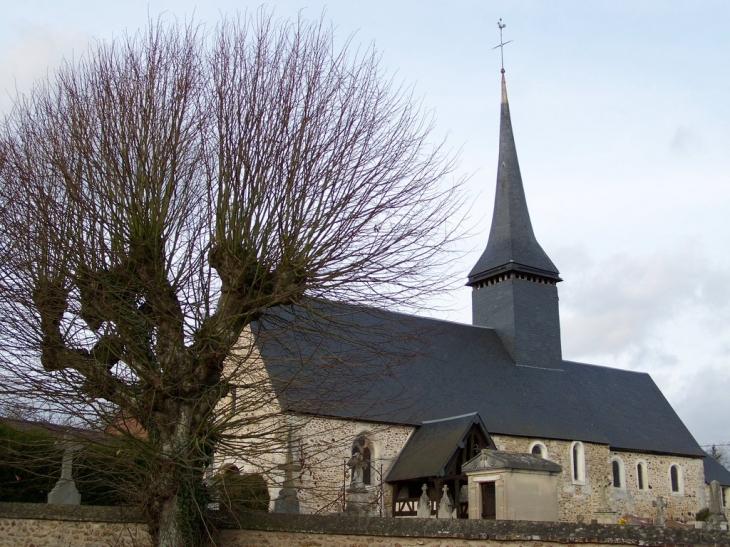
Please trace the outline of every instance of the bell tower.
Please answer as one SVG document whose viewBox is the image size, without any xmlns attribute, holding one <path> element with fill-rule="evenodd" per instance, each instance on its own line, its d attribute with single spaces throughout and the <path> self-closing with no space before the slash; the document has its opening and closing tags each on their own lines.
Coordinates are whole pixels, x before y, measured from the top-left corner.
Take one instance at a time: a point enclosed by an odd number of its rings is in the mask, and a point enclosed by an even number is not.
<svg viewBox="0 0 730 547">
<path fill-rule="evenodd" d="M 500 137 L 496 192 L 492 224 L 486 249 L 470 272 L 467 283 L 472 289 L 472 324 L 494 328 L 517 365 L 562 370 L 562 360 L 557 285 L 562 280 L 557 269 L 535 238 L 527 206 L 515 145 L 503 67 L 502 69 Z"/>
</svg>

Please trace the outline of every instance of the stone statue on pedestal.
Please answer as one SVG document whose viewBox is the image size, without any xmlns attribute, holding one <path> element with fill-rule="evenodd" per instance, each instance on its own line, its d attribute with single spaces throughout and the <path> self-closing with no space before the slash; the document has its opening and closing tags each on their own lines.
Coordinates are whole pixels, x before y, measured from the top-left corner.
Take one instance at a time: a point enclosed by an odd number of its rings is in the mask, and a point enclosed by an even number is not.
<svg viewBox="0 0 730 547">
<path fill-rule="evenodd" d="M 368 492 L 363 482 L 363 474 L 368 462 L 364 461 L 362 454 L 357 450 L 348 461 L 346 465 L 350 468 L 351 482 L 347 492 L 347 500 L 346 513 L 351 516 L 368 516 L 370 503 Z"/>
</svg>

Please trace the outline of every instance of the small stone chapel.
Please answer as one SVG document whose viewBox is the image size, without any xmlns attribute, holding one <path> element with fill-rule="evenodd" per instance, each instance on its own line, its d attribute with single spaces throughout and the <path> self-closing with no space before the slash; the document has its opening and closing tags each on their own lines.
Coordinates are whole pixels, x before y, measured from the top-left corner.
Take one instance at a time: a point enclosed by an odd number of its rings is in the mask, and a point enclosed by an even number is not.
<svg viewBox="0 0 730 547">
<path fill-rule="evenodd" d="M 281 416 L 292 426 L 285 454 L 273 455 L 259 467 L 278 470 L 278 484 L 271 484 L 272 511 L 406 517 L 615 522 L 625 514 L 652 521 L 691 522 L 705 506 L 727 516 L 730 499 L 730 473 L 703 451 L 648 374 L 568 361 L 562 357 L 558 297 L 559 271 L 538 242 L 533 231 L 519 167 L 503 68 L 495 208 L 486 249 L 468 274 L 467 286 L 472 290 L 472 325 L 468 325 L 333 302 L 315 302 L 308 310 L 279 310 L 279 318 L 263 318 L 252 333 L 259 359 L 275 393 Z M 277 337 L 259 336 L 281 318 L 288 327 Z M 234 461 L 243 470 L 255 472 L 258 466 Z M 717 480 L 713 496 L 708 484 Z"/>
</svg>

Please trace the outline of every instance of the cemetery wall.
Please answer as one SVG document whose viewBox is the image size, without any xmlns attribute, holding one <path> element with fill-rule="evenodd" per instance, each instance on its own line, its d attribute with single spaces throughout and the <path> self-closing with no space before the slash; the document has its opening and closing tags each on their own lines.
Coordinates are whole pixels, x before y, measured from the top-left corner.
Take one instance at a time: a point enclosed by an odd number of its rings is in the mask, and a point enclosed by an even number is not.
<svg viewBox="0 0 730 547">
<path fill-rule="evenodd" d="M 549 547 L 570 544 L 587 544 L 596 547 L 623 545 L 644 545 L 648 547 L 716 547 L 730 545 L 730 532 L 654 527 L 564 523 L 548 523 L 517 521 L 487 521 L 373 518 L 358 519 L 339 516 L 250 514 L 238 520 L 236 528 L 222 529 L 214 539 L 218 547 L 351 547 L 355 546 L 380 547 Z M 55 547 L 59 546 L 102 547 L 147 547 L 151 544 L 137 514 L 117 508 L 57 506 L 39 504 L 2 504 L 0 508 L 0 547 Z"/>
</svg>

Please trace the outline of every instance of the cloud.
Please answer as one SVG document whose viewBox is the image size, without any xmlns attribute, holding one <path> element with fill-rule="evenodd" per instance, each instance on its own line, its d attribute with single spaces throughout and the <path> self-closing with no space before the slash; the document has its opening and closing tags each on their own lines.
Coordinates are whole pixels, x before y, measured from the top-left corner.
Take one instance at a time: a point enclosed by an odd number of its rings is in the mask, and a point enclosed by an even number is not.
<svg viewBox="0 0 730 547">
<path fill-rule="evenodd" d="M 717 267 L 696 246 L 685 244 L 670 250 L 636 254 L 617 254 L 595 261 L 583 247 L 565 248 L 555 253 L 571 283 L 560 286 L 563 346 L 563 354 L 568 359 L 649 373 L 690 430 L 702 445 L 730 440 L 730 422 L 727 411 L 730 383 L 730 273 Z"/>
<path fill-rule="evenodd" d="M 70 61 L 73 55 L 77 57 L 86 50 L 91 36 L 78 32 L 63 32 L 46 26 L 32 25 L 25 25 L 16 29 L 16 34 L 5 38 L 4 47 L 0 48 L 0 110 L 7 111 L 12 104 L 11 97 L 15 96 L 16 89 L 22 93 L 27 93 L 35 80 L 52 74 L 54 69 L 60 65 L 65 56 Z"/>
<path fill-rule="evenodd" d="M 593 260 L 583 248 L 559 250 L 557 254 L 570 283 L 561 287 L 561 311 L 564 334 L 564 353 L 570 356 L 595 355 L 613 355 L 624 352 L 630 355 L 638 355 L 634 361 L 658 352 L 656 344 L 656 328 L 675 316 L 678 311 L 698 303 L 709 303 L 706 296 L 722 294 L 722 281 L 716 272 L 698 270 L 697 264 L 706 264 L 696 249 L 688 245 L 671 251 L 635 255 L 627 254 L 615 254 L 599 261 Z"/>
<path fill-rule="evenodd" d="M 696 133 L 691 127 L 681 125 L 676 127 L 669 144 L 669 150 L 672 155 L 689 155 L 702 149 L 702 144 L 701 140 Z"/>
<path fill-rule="evenodd" d="M 694 435 L 698 442 L 702 445 L 730 443 L 730 424 L 728 420 L 729 411 L 728 394 L 730 390 L 730 376 L 726 367 L 718 366 L 710 366 L 700 370 L 684 383 L 683 392 L 684 396 L 674 402 L 674 408 Z"/>
</svg>

